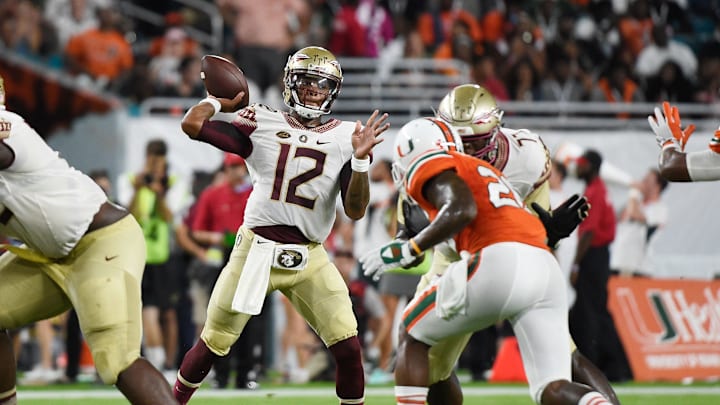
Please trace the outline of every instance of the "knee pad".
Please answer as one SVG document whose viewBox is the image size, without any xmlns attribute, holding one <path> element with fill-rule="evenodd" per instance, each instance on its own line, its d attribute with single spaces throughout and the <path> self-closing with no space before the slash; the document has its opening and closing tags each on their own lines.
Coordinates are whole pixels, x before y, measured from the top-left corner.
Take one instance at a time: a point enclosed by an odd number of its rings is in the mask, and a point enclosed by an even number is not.
<svg viewBox="0 0 720 405">
<path fill-rule="evenodd" d="M 103 382 L 108 385 L 112 385 L 116 383 L 120 373 L 126 369 L 140 356 L 138 352 L 134 357 L 128 353 L 122 353 L 119 347 L 118 348 L 99 350 L 92 353 L 94 363 L 99 376 Z"/>
<path fill-rule="evenodd" d="M 201 338 L 211 352 L 219 356 L 226 356 L 230 351 L 231 347 L 239 337 L 239 334 L 219 331 L 213 329 L 207 328 L 207 324 L 201 333 Z"/>
</svg>

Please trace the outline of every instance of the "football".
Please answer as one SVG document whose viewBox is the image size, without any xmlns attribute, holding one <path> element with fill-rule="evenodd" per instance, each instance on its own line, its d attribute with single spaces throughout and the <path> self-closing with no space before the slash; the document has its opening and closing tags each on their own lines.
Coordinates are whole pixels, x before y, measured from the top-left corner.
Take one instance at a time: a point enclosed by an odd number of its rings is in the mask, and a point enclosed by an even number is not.
<svg viewBox="0 0 720 405">
<path fill-rule="evenodd" d="M 221 98 L 233 99 L 240 91 L 244 91 L 245 95 L 237 107 L 239 109 L 249 105 L 249 93 L 247 81 L 244 74 L 241 69 L 232 62 L 222 57 L 215 55 L 204 55 L 201 60 L 201 78 L 208 93 L 216 97 Z"/>
</svg>

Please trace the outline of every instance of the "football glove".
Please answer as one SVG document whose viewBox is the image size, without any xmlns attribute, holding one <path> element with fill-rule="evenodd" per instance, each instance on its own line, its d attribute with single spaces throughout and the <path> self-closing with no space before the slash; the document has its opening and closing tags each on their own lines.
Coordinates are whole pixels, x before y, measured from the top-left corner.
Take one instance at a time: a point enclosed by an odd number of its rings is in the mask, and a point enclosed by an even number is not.
<svg viewBox="0 0 720 405">
<path fill-rule="evenodd" d="M 377 281 L 383 273 L 390 269 L 407 266 L 414 262 L 417 257 L 411 246 L 412 241 L 399 240 L 395 239 L 388 243 L 363 255 L 359 260 L 364 271 L 365 276 L 372 276 L 373 280 Z"/>
<path fill-rule="evenodd" d="M 714 152 L 720 154 L 720 127 L 715 131 L 714 135 L 709 144 L 709 148 Z"/>
<path fill-rule="evenodd" d="M 547 245 L 554 249 L 560 240 L 570 235 L 573 231 L 588 215 L 590 207 L 586 197 L 581 197 L 577 194 L 574 194 L 552 211 L 548 211 L 533 201 L 531 205 L 538 215 L 546 230 L 547 236 Z"/>
<path fill-rule="evenodd" d="M 428 226 L 430 222 L 427 217 L 423 209 L 418 205 L 411 202 L 406 198 L 402 202 L 402 207 L 404 220 L 404 224 L 408 237 L 413 237 L 419 233 Z"/>
<path fill-rule="evenodd" d="M 678 108 L 669 104 L 668 102 L 663 102 L 662 111 L 657 106 L 654 110 L 654 115 L 648 116 L 648 121 L 652 130 L 655 134 L 658 145 L 662 148 L 670 146 L 675 147 L 681 151 L 683 151 L 690 137 L 695 130 L 695 125 L 691 124 L 684 131 L 681 126 L 681 121 Z"/>
</svg>

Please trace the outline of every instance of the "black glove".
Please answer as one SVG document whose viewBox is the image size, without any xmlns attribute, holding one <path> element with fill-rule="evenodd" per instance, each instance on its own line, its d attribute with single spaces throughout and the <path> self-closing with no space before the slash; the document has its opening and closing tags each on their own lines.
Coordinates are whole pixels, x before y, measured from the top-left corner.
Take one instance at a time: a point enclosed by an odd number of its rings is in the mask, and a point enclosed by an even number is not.
<svg viewBox="0 0 720 405">
<path fill-rule="evenodd" d="M 402 200 L 402 206 L 404 221 L 404 226 L 407 231 L 407 237 L 412 238 L 428 226 L 430 222 L 422 208 L 418 205 L 411 202 L 406 199 Z"/>
<path fill-rule="evenodd" d="M 547 237 L 547 245 L 551 248 L 555 248 L 559 240 L 569 236 L 573 231 L 588 215 L 590 207 L 586 197 L 581 197 L 575 193 L 555 209 L 550 212 L 544 209 L 538 204 L 534 202 L 531 205 L 546 229 Z"/>
</svg>

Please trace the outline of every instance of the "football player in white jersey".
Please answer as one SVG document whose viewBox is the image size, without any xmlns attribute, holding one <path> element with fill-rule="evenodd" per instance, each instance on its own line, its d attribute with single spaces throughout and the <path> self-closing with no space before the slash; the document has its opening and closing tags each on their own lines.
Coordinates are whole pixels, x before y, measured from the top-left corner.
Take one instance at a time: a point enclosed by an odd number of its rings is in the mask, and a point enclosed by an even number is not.
<svg viewBox="0 0 720 405">
<path fill-rule="evenodd" d="M 695 128 L 692 124 L 682 130 L 679 112 L 676 106 L 672 106 L 664 101 L 662 110 L 656 107 L 653 115 L 648 117 L 649 124 L 656 136 L 656 140 L 661 148 L 658 165 L 661 175 L 670 182 L 695 182 L 720 180 L 720 128 L 714 132 L 714 136 L 710 141 L 707 150 L 690 152 L 684 152 L 685 146 Z"/>
<path fill-rule="evenodd" d="M 0 391 L 0 405 L 16 404 L 15 360 L 7 330 L 61 314 L 71 308 L 76 310 L 83 334 L 88 343 L 99 375 L 106 384 L 115 384 L 132 404 L 174 404 L 175 400 L 165 378 L 147 361 L 139 356 L 142 333 L 140 288 L 146 252 L 142 230 L 128 211 L 108 201 L 104 192 L 92 179 L 73 168 L 43 141 L 40 135 L 18 115 L 4 109 L 4 91 L 0 77 L 0 234 L 19 240 L 23 246 L 2 246 L 8 250 L 0 258 Z"/>
<path fill-rule="evenodd" d="M 185 404 L 219 356 L 225 356 L 251 316 L 259 313 L 266 294 L 277 289 L 281 291 L 327 345 L 337 364 L 336 392 L 341 404 L 364 404 L 364 374 L 356 323 L 346 285 L 322 246 L 334 222 L 337 196 L 341 194 L 345 213 L 351 218 L 358 219 L 364 215 L 369 199 L 369 182 L 367 172 L 372 148 L 383 139 L 377 137 L 389 127 L 386 114 L 373 113 L 364 126 L 359 122 L 346 122 L 333 119 L 321 120 L 328 113 L 343 83 L 341 67 L 331 52 L 319 47 L 305 47 L 289 57 L 284 73 L 284 100 L 291 111 L 283 112 L 261 104 L 254 104 L 242 109 L 231 123 L 209 119 L 219 111 L 233 112 L 243 93 L 232 100 L 209 97 L 190 109 L 182 121 L 182 128 L 190 137 L 244 157 L 252 178 L 253 188 L 245 212 L 244 223 L 238 231 L 236 244 L 211 296 L 206 321 L 199 341 L 186 355 L 179 371 L 174 391 L 177 400 Z"/>
<path fill-rule="evenodd" d="M 549 186 L 548 182 L 551 166 L 550 153 L 538 134 L 525 129 L 518 130 L 501 127 L 502 113 L 491 93 L 479 85 L 467 84 L 456 87 L 444 97 L 439 106 L 437 117 L 449 123 L 461 136 L 465 153 L 483 159 L 501 171 L 528 207 L 537 213 L 545 226 L 548 236 L 547 245 L 554 248 L 559 240 L 568 236 L 587 214 L 588 207 L 584 197 L 573 196 L 550 213 Z M 462 393 L 453 369 L 472 334 L 467 334 L 444 340 L 430 350 L 430 392 L 428 398 L 430 404 L 454 405 L 462 403 Z M 614 403 L 619 403 L 617 398 L 605 375 L 577 350 L 572 342 L 573 375 L 576 380 L 590 385 L 602 393 Z M 436 274 L 442 274 L 449 264 L 449 259 L 436 249 L 431 270 L 422 278 L 417 289 L 418 295 Z M 408 218 L 425 220 L 423 216 L 408 212 L 405 216 L 405 227 L 411 236 L 424 226 L 410 223 Z M 405 204 L 405 209 L 413 210 L 413 205 Z"/>
</svg>

